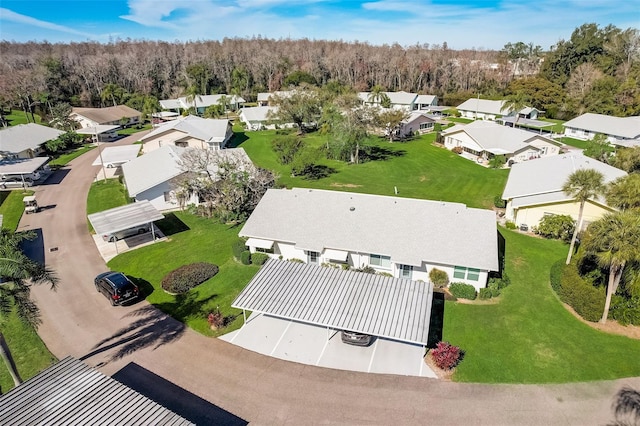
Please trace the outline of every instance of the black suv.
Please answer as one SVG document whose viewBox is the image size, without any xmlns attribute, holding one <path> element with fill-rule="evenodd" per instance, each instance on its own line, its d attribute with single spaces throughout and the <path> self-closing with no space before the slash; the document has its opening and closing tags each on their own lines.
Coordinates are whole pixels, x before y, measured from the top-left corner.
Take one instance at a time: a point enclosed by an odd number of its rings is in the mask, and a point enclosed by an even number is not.
<svg viewBox="0 0 640 426">
<path fill-rule="evenodd" d="M 137 286 L 130 281 L 123 273 L 110 271 L 98 275 L 95 279 L 95 286 L 97 291 L 105 295 L 110 301 L 112 306 L 121 305 L 126 302 L 137 298 L 139 294 L 139 290 Z"/>
</svg>

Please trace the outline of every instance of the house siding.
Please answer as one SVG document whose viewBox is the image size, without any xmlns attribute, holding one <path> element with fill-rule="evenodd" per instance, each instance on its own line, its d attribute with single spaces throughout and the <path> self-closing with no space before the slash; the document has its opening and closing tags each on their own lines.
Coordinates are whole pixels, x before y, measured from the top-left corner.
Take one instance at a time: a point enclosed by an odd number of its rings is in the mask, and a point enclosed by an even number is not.
<svg viewBox="0 0 640 426">
<path fill-rule="evenodd" d="M 171 201 L 165 201 L 165 193 L 170 192 L 174 189 L 170 183 L 171 182 L 164 182 L 138 194 L 134 198 L 136 202 L 146 200 L 150 202 L 154 207 L 160 211 L 167 211 L 179 209 L 180 205 L 175 197 L 171 197 Z M 186 205 L 193 204 L 197 204 L 198 199 L 194 196 L 184 204 Z"/>
<path fill-rule="evenodd" d="M 514 209 L 512 205 L 512 199 L 507 202 L 505 215 L 506 219 L 512 221 L 518 225 L 525 224 L 530 227 L 539 225 L 540 220 L 547 214 L 565 215 L 569 215 L 576 220 L 578 219 L 579 207 L 579 203 L 569 201 L 524 207 Z M 588 201 L 585 205 L 583 216 L 583 220 L 585 224 L 592 222 L 599 219 L 606 213 L 613 211 L 613 209 L 604 207 L 598 204 Z"/>
</svg>

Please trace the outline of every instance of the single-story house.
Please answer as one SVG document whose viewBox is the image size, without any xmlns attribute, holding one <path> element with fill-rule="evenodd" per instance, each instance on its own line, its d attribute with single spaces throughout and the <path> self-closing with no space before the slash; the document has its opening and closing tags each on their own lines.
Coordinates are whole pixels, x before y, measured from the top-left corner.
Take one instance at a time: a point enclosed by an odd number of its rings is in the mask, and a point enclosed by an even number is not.
<svg viewBox="0 0 640 426">
<path fill-rule="evenodd" d="M 163 110 L 167 110 L 179 113 L 193 107 L 197 108 L 197 113 L 202 115 L 208 106 L 215 105 L 220 105 L 223 97 L 226 99 L 226 104 L 230 110 L 238 110 L 246 101 L 241 97 L 236 95 L 216 94 L 211 95 L 196 95 L 194 100 L 189 101 L 186 96 L 173 99 L 160 100 L 159 102 Z"/>
<path fill-rule="evenodd" d="M 437 118 L 422 112 L 415 111 L 410 113 L 409 117 L 401 123 L 400 127 L 397 132 L 397 136 L 402 137 L 411 136 L 417 133 L 422 134 L 433 131 L 435 123 L 437 122 Z"/>
<path fill-rule="evenodd" d="M 437 106 L 438 98 L 434 95 L 420 95 L 403 91 L 396 92 L 382 92 L 388 97 L 390 101 L 391 108 L 402 109 L 409 111 L 414 111 L 419 110 L 428 111 L 433 106 Z M 359 92 L 358 95 L 359 99 L 365 104 L 376 105 L 380 105 L 379 100 L 373 100 L 371 96 L 371 92 Z"/>
<path fill-rule="evenodd" d="M 239 117 L 240 121 L 243 122 L 247 130 L 255 130 L 274 129 L 277 127 L 270 117 L 273 114 L 277 113 L 277 107 L 269 106 L 258 106 L 256 107 L 245 107 L 240 110 Z M 292 127 L 294 124 L 277 124 L 281 127 Z"/>
<path fill-rule="evenodd" d="M 618 117 L 592 113 L 586 113 L 564 123 L 564 136 L 585 140 L 592 139 L 596 134 L 604 134 L 612 144 L 623 146 L 636 146 L 640 145 L 640 116 L 626 117 Z"/>
<path fill-rule="evenodd" d="M 124 178 L 124 182 L 130 196 L 137 201 L 147 200 L 156 208 L 161 211 L 174 210 L 181 207 L 173 185 L 172 180 L 185 172 L 184 168 L 181 163 L 181 156 L 187 150 L 196 148 L 185 148 L 168 144 L 134 159 L 122 165 L 122 170 Z M 216 151 L 216 155 L 227 157 L 238 157 L 242 162 L 252 163 L 242 147 Z M 199 204 L 198 196 L 194 195 L 184 201 L 184 205 Z M 216 173 L 215 166 L 212 166 L 212 173 Z"/>
<path fill-rule="evenodd" d="M 57 139 L 65 132 L 38 124 L 31 123 L 8 127 L 0 131 L 0 159 L 7 158 L 33 158 L 44 152 L 42 146 L 48 141 Z"/>
<path fill-rule="evenodd" d="M 496 155 L 502 155 L 506 158 L 508 165 L 542 157 L 560 154 L 561 143 L 549 138 L 523 130 L 500 125 L 491 121 L 475 121 L 468 124 L 458 124 L 442 132 L 445 148 L 452 150 L 457 147 L 462 148 L 466 156 L 479 162 L 487 160 Z"/>
<path fill-rule="evenodd" d="M 148 153 L 166 145 L 174 145 L 180 147 L 190 147 L 202 149 L 218 150 L 224 148 L 233 135 L 232 125 L 229 119 L 207 119 L 191 115 L 164 123 L 140 139 L 143 144 L 143 152 Z"/>
<path fill-rule="evenodd" d="M 538 225 L 543 216 L 555 214 L 570 215 L 577 221 L 580 205 L 561 190 L 571 174 L 580 169 L 594 169 L 604 174 L 606 184 L 627 174 L 626 172 L 580 154 L 571 153 L 548 157 L 533 161 L 516 164 L 511 168 L 508 179 L 502 197 L 506 202 L 506 209 L 505 218 L 519 225 L 524 223 L 530 227 Z M 588 201 L 585 205 L 583 216 L 583 228 L 606 213 L 615 210 L 606 204 L 604 198 L 598 197 Z"/>
<path fill-rule="evenodd" d="M 305 263 L 354 268 L 369 267 L 394 277 L 429 282 L 429 273 L 434 268 L 446 271 L 451 282 L 465 282 L 479 289 L 486 285 L 489 272 L 499 270 L 498 247 L 495 213 L 489 210 L 469 208 L 465 204 L 334 191 L 295 188 L 268 190 L 239 233 L 241 237 L 248 237 L 246 244 L 251 252 L 263 252 L 274 258 L 297 259 Z"/>
<path fill-rule="evenodd" d="M 291 96 L 295 91 L 291 90 L 289 91 L 262 92 L 258 93 L 257 98 L 257 102 L 258 106 L 272 106 L 272 97 L 274 96 L 284 98 Z"/>
<path fill-rule="evenodd" d="M 102 108 L 73 108 L 70 117 L 79 123 L 81 128 L 94 127 L 100 125 L 118 125 L 124 127 L 139 124 L 141 120 L 142 113 L 126 105 L 115 106 Z"/>
<path fill-rule="evenodd" d="M 495 120 L 500 117 L 505 116 L 516 115 L 507 109 L 502 110 L 505 103 L 505 100 L 491 100 L 472 98 L 457 106 L 457 110 L 461 113 L 461 116 L 470 119 Z M 530 107 L 524 107 L 518 114 L 520 118 L 532 119 L 533 120 L 537 119 L 539 111 L 537 109 Z"/>
</svg>

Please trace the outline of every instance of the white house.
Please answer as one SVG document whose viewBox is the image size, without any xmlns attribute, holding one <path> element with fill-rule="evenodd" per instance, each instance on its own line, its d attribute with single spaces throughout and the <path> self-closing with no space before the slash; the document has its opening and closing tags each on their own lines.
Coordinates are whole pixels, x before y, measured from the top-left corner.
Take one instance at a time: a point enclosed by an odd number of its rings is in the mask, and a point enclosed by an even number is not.
<svg viewBox="0 0 640 426">
<path fill-rule="evenodd" d="M 433 131 L 435 123 L 437 122 L 437 118 L 434 117 L 422 112 L 415 111 L 410 114 L 408 118 L 402 122 L 398 131 L 398 136 L 403 137 L 415 135 L 416 133 L 423 134 Z"/>
<path fill-rule="evenodd" d="M 490 100 L 475 98 L 471 98 L 456 107 L 459 112 L 460 112 L 462 117 L 471 119 L 488 120 L 495 120 L 500 117 L 505 116 L 515 116 L 515 114 L 507 109 L 503 109 L 505 102 L 504 100 Z M 530 107 L 525 107 L 518 113 L 521 118 L 536 119 L 538 116 L 539 111 L 537 109 Z"/>
<path fill-rule="evenodd" d="M 139 124 L 141 120 L 142 113 L 125 105 L 116 106 L 101 108 L 73 108 L 70 117 L 79 123 L 81 128 L 89 128 L 101 125 L 110 125 L 129 126 Z"/>
<path fill-rule="evenodd" d="M 496 155 L 503 155 L 507 160 L 508 165 L 542 157 L 560 154 L 560 148 L 562 144 L 544 136 L 519 129 L 500 125 L 491 121 L 475 121 L 466 125 L 458 124 L 442 132 L 445 147 L 450 150 L 460 146 L 467 156 L 479 162 L 487 160 Z"/>
<path fill-rule="evenodd" d="M 28 123 L 9 127 L 0 131 L 0 159 L 16 159 L 33 158 L 45 151 L 41 146 L 48 141 L 57 139 L 65 132 L 38 124 L 32 123 Z"/>
<path fill-rule="evenodd" d="M 293 127 L 294 123 L 275 123 L 273 118 L 271 116 L 277 112 L 278 108 L 273 106 L 259 106 L 255 107 L 245 107 L 240 110 L 239 117 L 240 121 L 244 123 L 246 130 L 255 130 L 274 129 L 278 127 Z"/>
<path fill-rule="evenodd" d="M 619 117 L 590 113 L 586 113 L 564 123 L 564 136 L 585 140 L 591 139 L 598 134 L 602 134 L 606 136 L 610 143 L 621 146 L 640 146 L 640 116 L 628 117 Z"/>
<path fill-rule="evenodd" d="M 165 145 L 160 148 L 132 160 L 122 165 L 125 185 L 130 197 L 137 201 L 148 200 L 159 211 L 173 210 L 181 207 L 173 185 L 172 180 L 185 172 L 184 168 L 181 163 L 181 157 L 186 150 L 195 148 L 184 148 L 173 145 Z M 243 148 L 235 148 L 216 151 L 216 155 L 224 157 L 235 157 L 246 163 L 251 163 Z M 184 205 L 199 204 L 198 196 L 194 195 L 189 199 L 185 201 Z M 216 174 L 216 166 L 212 164 L 211 173 Z"/>
<path fill-rule="evenodd" d="M 396 277 L 429 282 L 429 271 L 435 268 L 445 271 L 451 282 L 465 282 L 479 289 L 485 286 L 489 272 L 499 270 L 496 223 L 494 211 L 469 208 L 465 204 L 322 190 L 295 188 L 268 190 L 240 232 L 239 236 L 248 238 L 246 243 L 251 252 L 266 252 L 272 258 L 297 259 L 307 263 L 332 265 L 338 267 L 345 265 L 356 268 L 367 266 Z"/>
<path fill-rule="evenodd" d="M 417 111 L 415 110 L 428 111 L 432 106 L 437 106 L 438 98 L 434 95 L 420 95 L 403 91 L 396 92 L 382 92 L 389 98 L 391 107 L 397 109 L 403 109 L 407 111 Z M 380 106 L 380 100 L 372 100 L 371 92 L 359 92 L 358 95 L 359 99 L 365 104 L 376 105 Z"/>
<path fill-rule="evenodd" d="M 571 174 L 580 169 L 594 169 L 604 174 L 606 184 L 627 174 L 623 171 L 586 156 L 571 153 L 559 155 L 514 165 L 511 169 L 502 197 L 507 202 L 505 217 L 518 225 L 525 224 L 530 227 L 537 226 L 544 216 L 556 214 L 569 215 L 577 220 L 579 212 L 579 204 L 562 191 L 563 186 Z M 587 226 L 589 222 L 599 219 L 603 214 L 615 210 L 608 206 L 602 197 L 589 200 L 585 205 L 583 227 Z"/>
<path fill-rule="evenodd" d="M 258 106 L 271 106 L 272 102 L 272 97 L 286 98 L 292 95 L 296 90 L 290 90 L 288 91 L 262 92 L 257 94 L 257 102 Z"/>
<path fill-rule="evenodd" d="M 162 109 L 177 112 L 179 113 L 193 107 L 197 109 L 197 114 L 203 114 L 206 109 L 207 108 L 212 105 L 221 105 L 223 97 L 224 97 L 226 105 L 232 110 L 238 110 L 246 101 L 241 97 L 236 95 L 216 94 L 211 95 L 196 95 L 193 100 L 188 100 L 186 96 L 175 99 L 167 99 L 159 101 Z"/>
<path fill-rule="evenodd" d="M 233 135 L 231 122 L 227 119 L 207 119 L 189 115 L 162 124 L 140 139 L 143 144 L 143 152 L 148 153 L 166 145 L 173 145 L 184 148 L 189 147 L 203 149 L 218 150 L 224 148 Z"/>
</svg>

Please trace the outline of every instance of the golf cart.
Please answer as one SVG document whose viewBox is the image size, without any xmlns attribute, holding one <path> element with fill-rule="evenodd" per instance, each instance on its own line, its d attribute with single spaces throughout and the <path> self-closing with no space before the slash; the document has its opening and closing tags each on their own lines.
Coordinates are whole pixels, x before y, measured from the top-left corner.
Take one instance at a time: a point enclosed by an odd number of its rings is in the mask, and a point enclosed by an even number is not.
<svg viewBox="0 0 640 426">
<path fill-rule="evenodd" d="M 37 203 L 36 199 L 37 198 L 33 195 L 29 196 L 25 196 L 23 199 L 23 202 L 25 206 L 25 213 L 27 214 L 32 213 L 36 213 L 39 211 L 39 207 Z"/>
</svg>

